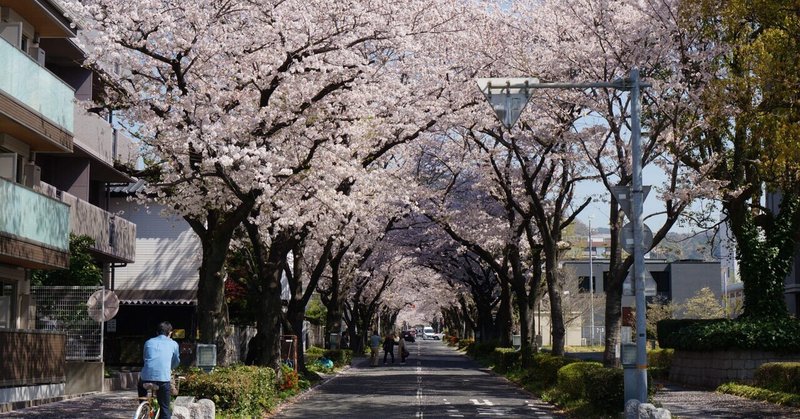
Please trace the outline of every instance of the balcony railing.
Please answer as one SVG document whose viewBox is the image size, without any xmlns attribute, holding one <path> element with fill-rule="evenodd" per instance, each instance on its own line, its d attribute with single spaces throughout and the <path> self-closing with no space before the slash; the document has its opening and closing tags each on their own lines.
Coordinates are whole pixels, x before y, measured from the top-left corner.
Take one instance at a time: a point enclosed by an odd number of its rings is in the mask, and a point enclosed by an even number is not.
<svg viewBox="0 0 800 419">
<path fill-rule="evenodd" d="M 114 130 L 108 121 L 96 114 L 87 112 L 80 104 L 74 105 L 75 125 L 74 141 L 99 159 L 110 165 L 117 161 L 124 163 L 130 163 L 135 153 L 135 147 L 131 138 L 119 131 Z"/>
<path fill-rule="evenodd" d="M 87 235 L 96 241 L 92 249 L 121 262 L 133 262 L 135 258 L 136 225 L 131 222 L 102 209 L 90 203 L 58 189 L 44 182 L 40 182 L 40 190 L 45 194 L 60 200 L 70 206 L 70 220 L 71 232 L 76 235 Z"/>
<path fill-rule="evenodd" d="M 10 181 L 0 178 L 0 233 L 13 238 L 36 244 L 40 244 L 59 251 L 66 252 L 69 248 L 69 238 L 70 224 L 69 207 L 62 202 Z"/>
<path fill-rule="evenodd" d="M 73 103 L 75 94 L 72 88 L 39 64 L 29 56 L 18 49 L 4 39 L 0 37 L 0 62 L 4 68 L 0 73 L 0 89 L 19 102 L 38 113 L 63 130 L 72 133 L 74 124 Z"/>
</svg>

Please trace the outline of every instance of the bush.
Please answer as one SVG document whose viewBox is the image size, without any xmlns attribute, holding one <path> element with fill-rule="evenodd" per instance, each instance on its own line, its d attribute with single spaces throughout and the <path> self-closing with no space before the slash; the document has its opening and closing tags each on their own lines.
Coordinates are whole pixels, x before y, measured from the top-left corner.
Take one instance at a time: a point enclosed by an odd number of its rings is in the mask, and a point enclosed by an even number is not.
<svg viewBox="0 0 800 419">
<path fill-rule="evenodd" d="M 767 389 L 733 383 L 728 383 L 720 385 L 716 390 L 717 392 L 731 394 L 756 400 L 760 400 L 780 405 L 795 407 L 800 407 L 800 395 L 773 391 Z"/>
<path fill-rule="evenodd" d="M 574 363 L 579 361 L 575 359 L 547 354 L 536 354 L 533 358 L 533 365 L 531 368 L 531 374 L 535 380 L 539 381 L 544 387 L 550 387 L 556 384 L 558 376 L 558 371 L 563 367 L 569 364 Z"/>
<path fill-rule="evenodd" d="M 293 395 L 299 388 L 299 376 L 297 372 L 291 367 L 282 363 L 281 368 L 281 378 L 279 381 L 278 388 L 280 392 L 287 392 Z"/>
<path fill-rule="evenodd" d="M 624 410 L 624 375 L 622 369 L 610 368 L 600 368 L 587 371 L 585 375 L 586 380 L 585 387 L 592 390 L 586 392 L 586 399 L 597 413 L 615 414 Z"/>
<path fill-rule="evenodd" d="M 762 350 L 780 352 L 795 352 L 800 351 L 800 321 L 791 318 L 763 319 L 740 318 L 735 320 L 725 319 L 680 321 L 682 320 L 666 320 L 659 322 L 659 343 L 661 347 L 678 349 L 703 351 L 708 350 L 741 349 Z"/>
<path fill-rule="evenodd" d="M 458 345 L 459 341 L 459 338 L 456 336 L 447 336 L 446 339 L 447 344 L 450 346 L 454 346 Z"/>
<path fill-rule="evenodd" d="M 674 349 L 655 349 L 647 352 L 649 366 L 648 371 L 653 377 L 663 379 L 668 377 L 671 366 L 674 353 Z"/>
<path fill-rule="evenodd" d="M 754 375 L 754 384 L 758 387 L 764 388 L 776 392 L 800 394 L 800 363 L 796 362 L 772 362 L 762 364 L 757 370 Z"/>
<path fill-rule="evenodd" d="M 557 381 L 556 388 L 560 394 L 570 400 L 577 400 L 586 398 L 586 377 L 589 372 L 594 370 L 603 368 L 603 364 L 599 362 L 574 362 L 559 369 L 557 373 Z"/>
<path fill-rule="evenodd" d="M 276 378 L 275 371 L 269 367 L 241 366 L 219 367 L 207 374 L 200 372 L 187 375 L 186 380 L 181 385 L 181 395 L 191 395 L 199 399 L 204 398 L 212 400 L 223 413 L 235 417 L 260 417 L 277 403 Z"/>
<path fill-rule="evenodd" d="M 475 343 L 476 342 L 472 339 L 462 339 L 457 341 L 457 347 L 459 350 L 467 348 Z"/>
<path fill-rule="evenodd" d="M 513 348 L 501 348 L 499 347 L 494 349 L 492 354 L 494 366 L 494 371 L 501 373 L 504 373 L 512 369 L 516 366 L 520 364 L 521 358 L 521 354 Z"/>
<path fill-rule="evenodd" d="M 496 342 L 472 342 L 467 348 L 467 354 L 474 358 L 488 358 L 493 353 L 496 346 Z"/>
</svg>

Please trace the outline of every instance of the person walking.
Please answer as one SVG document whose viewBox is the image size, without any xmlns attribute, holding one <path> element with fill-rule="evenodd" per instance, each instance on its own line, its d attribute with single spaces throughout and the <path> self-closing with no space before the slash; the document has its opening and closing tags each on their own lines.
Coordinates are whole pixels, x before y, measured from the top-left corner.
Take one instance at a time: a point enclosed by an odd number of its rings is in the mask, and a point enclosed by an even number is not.
<svg viewBox="0 0 800 419">
<path fill-rule="evenodd" d="M 406 358 L 407 358 L 409 354 L 407 350 L 406 349 L 406 345 L 405 338 L 404 338 L 401 333 L 401 336 L 398 343 L 398 348 L 401 360 L 400 364 L 402 365 L 406 363 Z"/>
<path fill-rule="evenodd" d="M 381 340 L 380 336 L 377 330 L 374 330 L 372 335 L 370 339 L 371 357 L 371 366 L 375 367 L 378 366 L 378 359 Z"/>
<path fill-rule="evenodd" d="M 160 323 L 158 327 L 157 336 L 145 341 L 143 352 L 144 365 L 140 373 L 140 377 L 137 387 L 139 398 L 147 397 L 147 391 L 143 386 L 144 382 L 158 384 L 157 399 L 160 409 L 160 419 L 171 419 L 171 390 L 170 386 L 171 372 L 180 362 L 178 344 L 171 337 L 173 329 L 171 323 L 165 321 Z"/>
<path fill-rule="evenodd" d="M 384 358 L 383 362 L 385 366 L 387 363 L 387 356 L 391 355 L 392 364 L 394 364 L 394 346 L 396 343 L 394 339 L 394 334 L 390 333 L 386 338 L 383 345 L 384 353 Z"/>
</svg>

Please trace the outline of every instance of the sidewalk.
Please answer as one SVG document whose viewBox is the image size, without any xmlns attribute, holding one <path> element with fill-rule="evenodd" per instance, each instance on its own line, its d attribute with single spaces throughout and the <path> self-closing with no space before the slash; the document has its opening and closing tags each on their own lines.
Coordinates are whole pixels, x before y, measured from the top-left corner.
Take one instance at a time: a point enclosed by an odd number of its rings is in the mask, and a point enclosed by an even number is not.
<svg viewBox="0 0 800 419">
<path fill-rule="evenodd" d="M 92 394 L 84 396 L 13 411 L 5 413 L 0 413 L 0 418 L 4 419 L 11 418 L 71 419 L 86 418 L 132 418 L 138 404 L 136 391 L 127 390 Z"/>
<path fill-rule="evenodd" d="M 659 389 L 654 397 L 656 403 L 669 410 L 673 417 L 684 418 L 710 418 L 751 419 L 774 418 L 789 419 L 800 418 L 800 409 L 786 407 L 706 390 L 691 389 L 668 383 Z"/>
</svg>

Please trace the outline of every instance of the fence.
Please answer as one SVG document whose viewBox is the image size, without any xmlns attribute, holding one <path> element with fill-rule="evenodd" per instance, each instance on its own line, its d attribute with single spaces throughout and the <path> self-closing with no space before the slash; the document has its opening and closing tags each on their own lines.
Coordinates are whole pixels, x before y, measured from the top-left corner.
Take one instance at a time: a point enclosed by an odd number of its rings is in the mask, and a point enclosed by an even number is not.
<svg viewBox="0 0 800 419">
<path fill-rule="evenodd" d="M 62 331 L 66 334 L 66 345 L 65 349 L 67 361 L 102 361 L 102 323 L 97 322 L 90 318 L 87 309 L 87 300 L 100 287 L 74 286 L 31 286 L 31 292 L 35 300 L 36 310 L 36 329 Z"/>
</svg>

